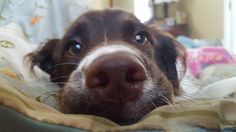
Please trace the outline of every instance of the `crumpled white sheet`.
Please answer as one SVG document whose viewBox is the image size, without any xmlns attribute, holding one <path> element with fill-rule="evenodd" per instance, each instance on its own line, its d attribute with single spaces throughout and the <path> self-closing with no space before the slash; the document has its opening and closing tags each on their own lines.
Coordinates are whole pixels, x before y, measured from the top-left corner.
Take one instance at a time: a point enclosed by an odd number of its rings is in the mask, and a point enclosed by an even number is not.
<svg viewBox="0 0 236 132">
<path fill-rule="evenodd" d="M 197 99 L 206 98 L 215 98 L 219 99 L 224 98 L 235 98 L 236 100 L 236 64 L 215 64 L 209 66 L 202 71 L 199 77 L 199 78 L 194 77 L 191 73 L 187 71 L 184 78 L 181 82 L 181 87 L 183 88 L 184 94 L 180 97 L 176 99 L 181 99 L 185 98 L 190 99 L 194 99 L 199 98 Z"/>
<path fill-rule="evenodd" d="M 24 35 L 22 30 L 19 25 L 18 25 L 14 23 L 11 23 L 5 26 L 1 27 L 0 28 L 0 58 L 7 61 L 10 65 L 14 66 L 15 69 L 20 72 L 24 79 L 24 80 L 31 81 L 39 81 L 40 79 L 35 76 L 31 75 L 29 71 L 29 64 L 26 64 L 24 59 L 25 55 L 26 55 L 34 50 L 37 46 L 29 42 L 25 36 Z M 44 79 L 48 80 L 48 75 L 46 74 L 38 68 L 35 68 L 36 73 L 41 76 L 42 82 Z M 5 45 L 5 42 L 9 42 L 7 43 Z"/>
<path fill-rule="evenodd" d="M 50 82 L 49 75 L 44 72 L 37 67 L 34 68 L 35 73 L 37 76 L 31 74 L 30 69 L 30 64 L 25 61 L 25 55 L 33 51 L 38 45 L 34 45 L 30 43 L 26 37 L 24 35 L 21 29 L 17 24 L 12 23 L 5 26 L 1 27 L 0 28 L 0 72 L 0 82 L 3 82 L 10 85 L 15 88 L 29 97 L 33 99 L 44 103 L 56 108 L 57 104 L 58 103 L 56 99 L 58 95 L 59 88 L 58 85 L 54 84 L 55 83 Z M 11 76 L 13 71 L 17 74 L 17 79 Z M 7 74 L 6 75 L 7 70 L 5 69 L 9 69 L 8 73 L 11 75 Z M 4 70 L 6 74 L 1 74 L 3 73 Z"/>
</svg>

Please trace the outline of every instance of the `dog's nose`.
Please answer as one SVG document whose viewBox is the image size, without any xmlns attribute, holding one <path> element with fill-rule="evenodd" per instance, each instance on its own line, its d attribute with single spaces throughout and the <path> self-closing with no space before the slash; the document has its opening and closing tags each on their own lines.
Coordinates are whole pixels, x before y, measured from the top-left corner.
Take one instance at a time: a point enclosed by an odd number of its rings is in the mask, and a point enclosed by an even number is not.
<svg viewBox="0 0 236 132">
<path fill-rule="evenodd" d="M 94 94 L 97 99 L 103 102 L 108 103 L 122 104 L 139 98 L 142 93 L 143 89 L 144 82 L 147 78 L 145 70 L 143 65 L 139 59 L 136 56 L 125 53 L 124 54 L 118 53 L 120 54 L 111 54 L 103 56 L 97 59 L 87 68 L 86 73 L 86 84 L 90 91 Z"/>
</svg>

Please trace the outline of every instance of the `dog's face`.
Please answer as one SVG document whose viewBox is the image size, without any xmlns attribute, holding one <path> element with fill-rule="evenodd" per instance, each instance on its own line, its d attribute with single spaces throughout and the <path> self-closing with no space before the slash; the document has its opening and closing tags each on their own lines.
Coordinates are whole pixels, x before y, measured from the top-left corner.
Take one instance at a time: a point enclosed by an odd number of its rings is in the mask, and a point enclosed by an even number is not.
<svg viewBox="0 0 236 132">
<path fill-rule="evenodd" d="M 38 65 L 43 70 L 50 74 L 51 81 L 59 83 L 62 88 L 60 99 L 60 105 L 63 112 L 67 113 L 90 114 L 105 117 L 114 121 L 120 124 L 128 124 L 133 123 L 139 120 L 146 114 L 155 108 L 172 102 L 173 96 L 179 94 L 180 89 L 178 76 L 176 68 L 176 61 L 178 57 L 184 59 L 184 50 L 181 45 L 176 42 L 173 38 L 161 32 L 143 24 L 131 14 L 118 10 L 106 10 L 102 11 L 91 11 L 79 17 L 71 26 L 68 31 L 62 39 L 58 39 L 50 40 L 38 50 L 30 54 L 29 56 L 34 65 Z"/>
</svg>

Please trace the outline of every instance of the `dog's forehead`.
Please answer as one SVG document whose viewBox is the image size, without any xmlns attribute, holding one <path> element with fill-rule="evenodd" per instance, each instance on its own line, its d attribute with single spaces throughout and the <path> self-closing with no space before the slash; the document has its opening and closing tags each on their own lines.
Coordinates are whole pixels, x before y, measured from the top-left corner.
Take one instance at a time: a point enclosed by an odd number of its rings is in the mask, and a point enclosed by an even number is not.
<svg viewBox="0 0 236 132">
<path fill-rule="evenodd" d="M 88 24 L 88 25 L 95 26 L 95 25 L 97 26 L 102 25 L 108 27 L 114 27 L 118 25 L 122 25 L 124 23 L 130 22 L 135 23 L 139 23 L 139 21 L 133 14 L 120 10 L 105 10 L 101 11 L 91 11 L 84 14 L 82 16 L 78 18 L 78 21 L 84 22 Z"/>
<path fill-rule="evenodd" d="M 100 39 L 105 37 L 103 36 L 105 36 L 109 38 L 113 38 L 115 37 L 120 38 L 122 37 L 122 33 L 125 33 L 124 30 L 131 30 L 137 25 L 142 25 L 138 19 L 133 15 L 130 13 L 120 10 L 104 10 L 102 11 L 91 11 L 86 13 L 81 16 L 74 22 L 69 30 L 69 33 L 74 34 L 85 36 L 91 39 Z"/>
</svg>

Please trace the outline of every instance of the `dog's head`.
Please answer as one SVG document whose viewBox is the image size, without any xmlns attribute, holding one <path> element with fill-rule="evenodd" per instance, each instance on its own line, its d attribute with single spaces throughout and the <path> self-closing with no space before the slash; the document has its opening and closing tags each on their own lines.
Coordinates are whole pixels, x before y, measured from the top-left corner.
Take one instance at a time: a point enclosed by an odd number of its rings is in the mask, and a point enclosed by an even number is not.
<svg viewBox="0 0 236 132">
<path fill-rule="evenodd" d="M 59 83 L 62 87 L 60 99 L 60 105 L 62 110 L 66 113 L 71 113 L 90 114 L 105 117 L 121 124 L 126 124 L 136 122 L 156 107 L 172 103 L 172 99 L 174 95 L 178 95 L 180 91 L 179 84 L 179 80 L 176 66 L 177 58 L 184 60 L 184 55 L 185 51 L 183 47 L 170 36 L 148 26 L 142 23 L 135 17 L 131 14 L 120 10 L 106 10 L 102 11 L 93 11 L 86 13 L 78 18 L 71 26 L 65 35 L 62 39 L 55 39 L 49 41 L 36 51 L 28 55 L 31 60 L 33 65 L 37 65 L 51 76 L 51 81 Z"/>
</svg>

